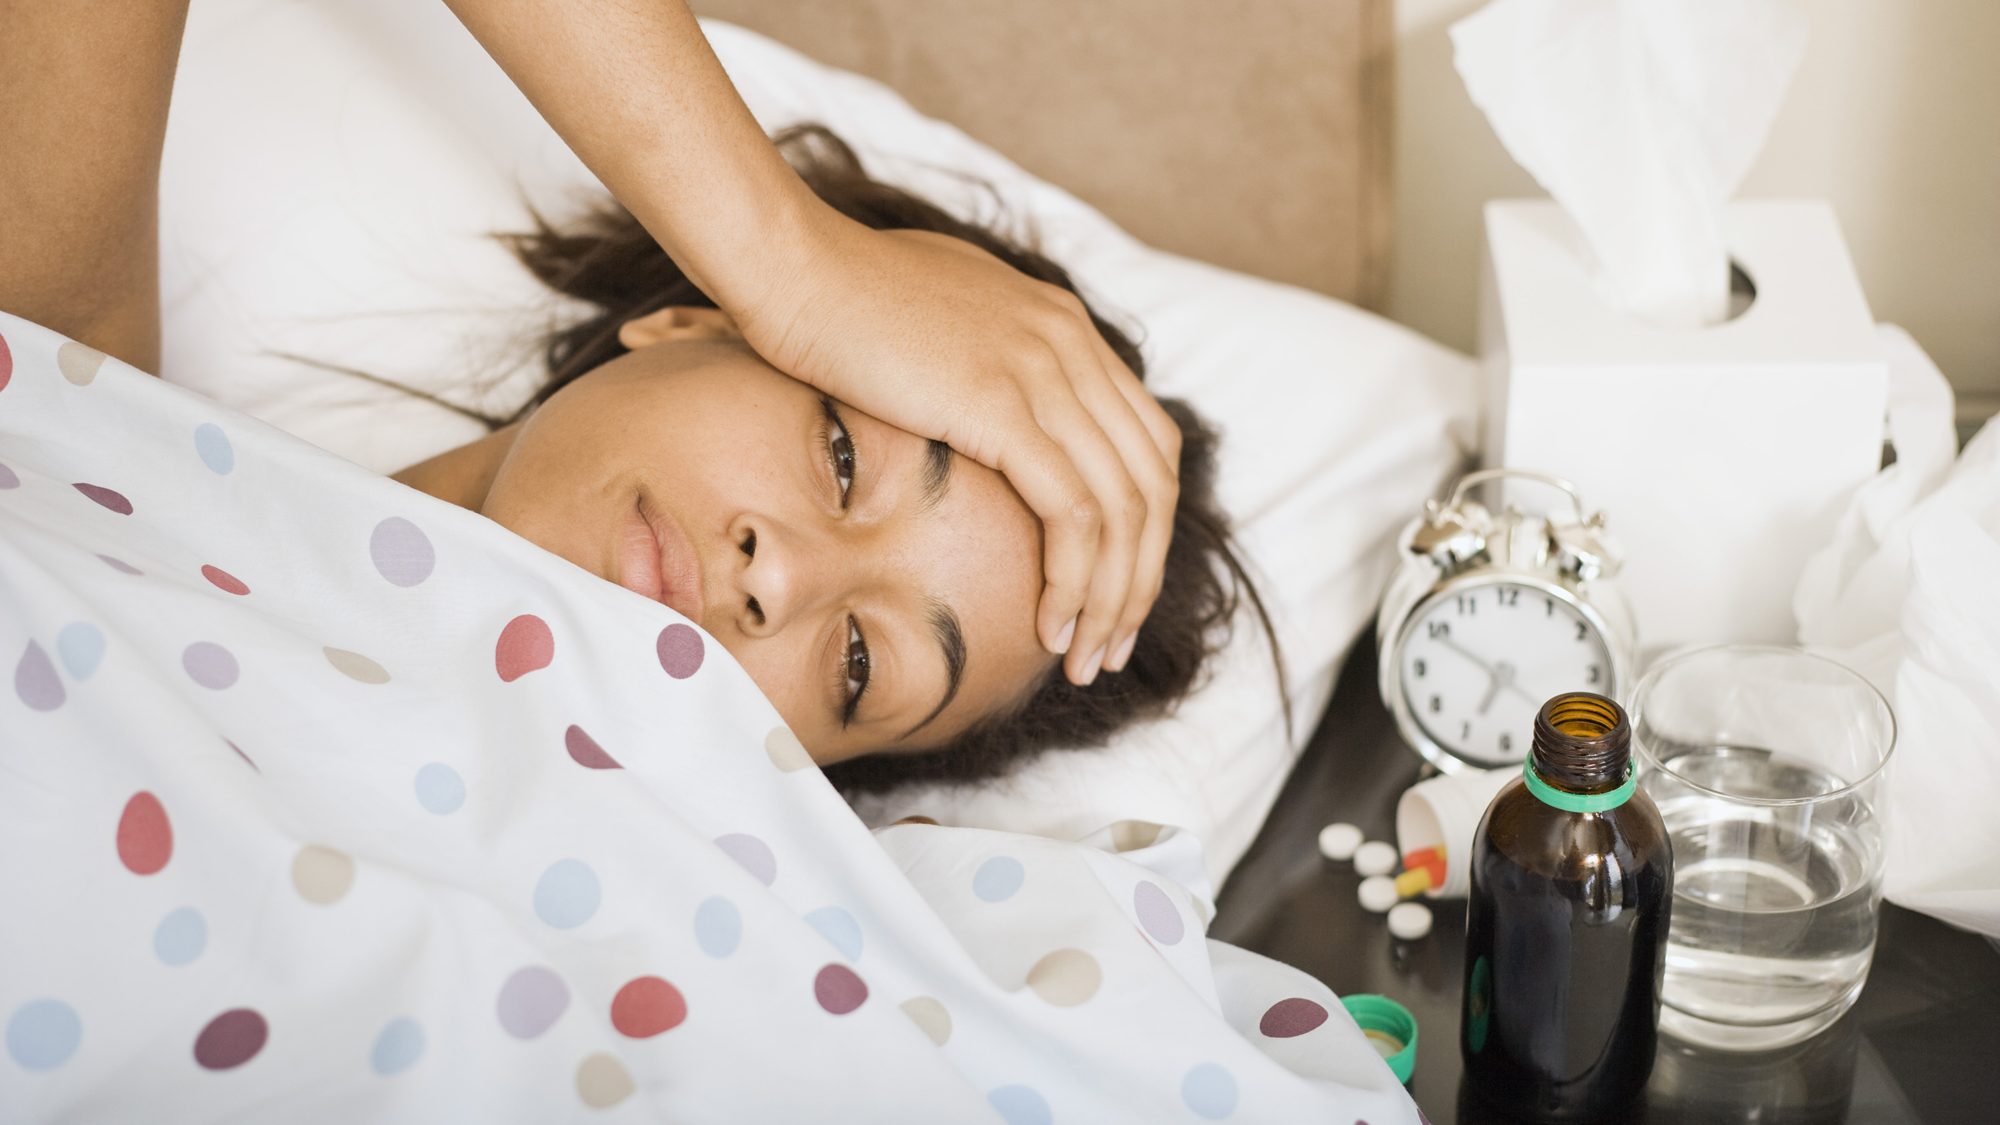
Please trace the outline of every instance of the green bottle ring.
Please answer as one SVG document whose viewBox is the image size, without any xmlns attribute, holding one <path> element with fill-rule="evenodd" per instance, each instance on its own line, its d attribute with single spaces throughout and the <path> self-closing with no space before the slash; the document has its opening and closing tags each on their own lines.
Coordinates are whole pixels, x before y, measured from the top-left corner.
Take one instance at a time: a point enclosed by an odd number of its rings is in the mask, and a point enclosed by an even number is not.
<svg viewBox="0 0 2000 1125">
<path fill-rule="evenodd" d="M 1559 789 L 1546 783 L 1536 771 L 1531 757 L 1524 761 L 1523 775 L 1528 789 L 1538 800 L 1550 806 L 1564 811 L 1582 813 L 1598 813 L 1618 808 L 1628 801 L 1636 789 L 1636 769 L 1629 761 L 1625 779 L 1621 785 L 1607 792 L 1590 794 L 1578 794 Z"/>
</svg>

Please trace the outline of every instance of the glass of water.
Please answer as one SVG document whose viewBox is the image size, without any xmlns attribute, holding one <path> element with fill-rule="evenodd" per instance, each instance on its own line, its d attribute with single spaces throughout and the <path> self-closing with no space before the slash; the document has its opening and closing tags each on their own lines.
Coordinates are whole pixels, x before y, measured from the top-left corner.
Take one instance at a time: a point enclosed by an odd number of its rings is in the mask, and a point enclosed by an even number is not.
<svg viewBox="0 0 2000 1125">
<path fill-rule="evenodd" d="M 1731 1050 L 1764 1050 L 1800 1042 L 1831 1025 L 1853 1004 L 1867 978 L 1876 936 L 1883 854 L 1877 790 L 1896 738 L 1891 706 L 1864 677 L 1836 662 L 1796 648 L 1726 645 L 1678 651 L 1659 660 L 1636 686 L 1629 711 L 1642 786 L 1659 808 L 1673 847 L 1674 881 L 1660 1030 L 1689 1043 Z"/>
</svg>

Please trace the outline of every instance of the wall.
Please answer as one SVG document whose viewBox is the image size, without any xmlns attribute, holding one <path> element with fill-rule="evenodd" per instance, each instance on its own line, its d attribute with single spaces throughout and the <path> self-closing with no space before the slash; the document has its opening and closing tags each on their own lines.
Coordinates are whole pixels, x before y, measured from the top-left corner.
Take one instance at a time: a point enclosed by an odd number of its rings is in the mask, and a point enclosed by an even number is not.
<svg viewBox="0 0 2000 1125">
<path fill-rule="evenodd" d="M 2000 3 L 1993 0 L 1804 0 L 1811 25 L 1806 57 L 1739 196 L 1825 196 L 1833 202 L 1876 319 L 1900 323 L 1920 341 L 1959 391 L 1962 422 L 2000 412 L 2000 110 Z M 1398 0 L 1394 237 L 1387 313 L 1461 350 L 1474 349 L 1480 202 L 1491 197 L 1547 194 L 1505 153 L 1452 67 L 1447 25 L 1480 6 L 1480 0 Z"/>
</svg>

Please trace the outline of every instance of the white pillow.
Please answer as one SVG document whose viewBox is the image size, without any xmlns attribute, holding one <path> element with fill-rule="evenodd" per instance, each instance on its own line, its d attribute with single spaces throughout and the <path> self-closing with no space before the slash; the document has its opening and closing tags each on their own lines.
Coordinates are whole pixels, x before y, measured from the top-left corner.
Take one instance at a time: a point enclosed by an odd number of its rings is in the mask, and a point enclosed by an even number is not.
<svg viewBox="0 0 2000 1125">
<path fill-rule="evenodd" d="M 338 5 L 268 5 L 255 0 L 211 0 L 192 9 L 177 80 L 161 179 L 162 281 L 167 317 L 164 375 L 387 473 L 484 433 L 480 424 L 396 391 L 273 355 L 297 352 L 505 412 L 529 395 L 545 372 L 533 345 L 548 326 L 579 310 L 536 283 L 486 231 L 526 227 L 521 191 L 554 220 L 599 186 L 443 5 L 357 0 Z M 855 802 L 871 827 L 914 813 L 951 823 L 1075 838 L 1121 818 L 1182 825 L 1201 838 L 1216 889 L 1249 845 L 1328 698 L 1345 652 L 1365 627 L 1389 570 L 1394 535 L 1471 449 L 1476 407 L 1471 361 L 1386 320 L 1325 297 L 1148 249 L 1095 211 L 866 78 L 825 67 L 745 29 L 705 20 L 707 35 L 750 106 L 767 129 L 805 120 L 824 122 L 857 149 L 870 171 L 966 216 L 992 221 L 994 200 L 964 174 L 992 184 L 1015 232 L 1030 231 L 1111 318 L 1138 329 L 1155 393 L 1184 398 L 1224 432 L 1218 488 L 1278 629 L 1293 689 L 1294 738 L 1286 739 L 1265 642 L 1247 608 L 1209 683 L 1170 718 L 1125 731 L 1106 749 L 1053 752 L 997 786 L 913 787 Z M 483 399 L 469 390 L 473 375 L 494 387 Z"/>
</svg>

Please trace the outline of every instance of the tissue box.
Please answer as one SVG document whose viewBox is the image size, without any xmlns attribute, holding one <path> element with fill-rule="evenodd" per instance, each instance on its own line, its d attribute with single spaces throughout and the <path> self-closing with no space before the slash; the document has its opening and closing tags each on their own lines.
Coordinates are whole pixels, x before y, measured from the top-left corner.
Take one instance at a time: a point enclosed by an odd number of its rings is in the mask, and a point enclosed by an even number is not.
<svg viewBox="0 0 2000 1125">
<path fill-rule="evenodd" d="M 1808 555 L 1831 538 L 1837 517 L 1856 488 L 1880 468 L 1888 378 L 1866 304 L 1830 206 L 1823 201 L 1761 200 L 1731 202 L 1723 216 L 1725 242 L 1755 291 L 1751 304 L 1731 321 L 1681 331 L 1650 324 L 1612 304 L 1595 279 L 1586 244 L 1568 216 L 1551 200 L 1501 200 L 1488 203 L 1479 331 L 1485 381 L 1484 464 L 1546 471 L 1574 482 L 1589 509 L 1602 510 L 1625 563 L 1618 578 L 1635 616 L 1641 659 L 1680 644 L 1714 642 L 1797 643 L 1791 597 Z M 1508 483 L 1503 499 L 1535 511 L 1563 498 L 1534 484 Z"/>
</svg>

